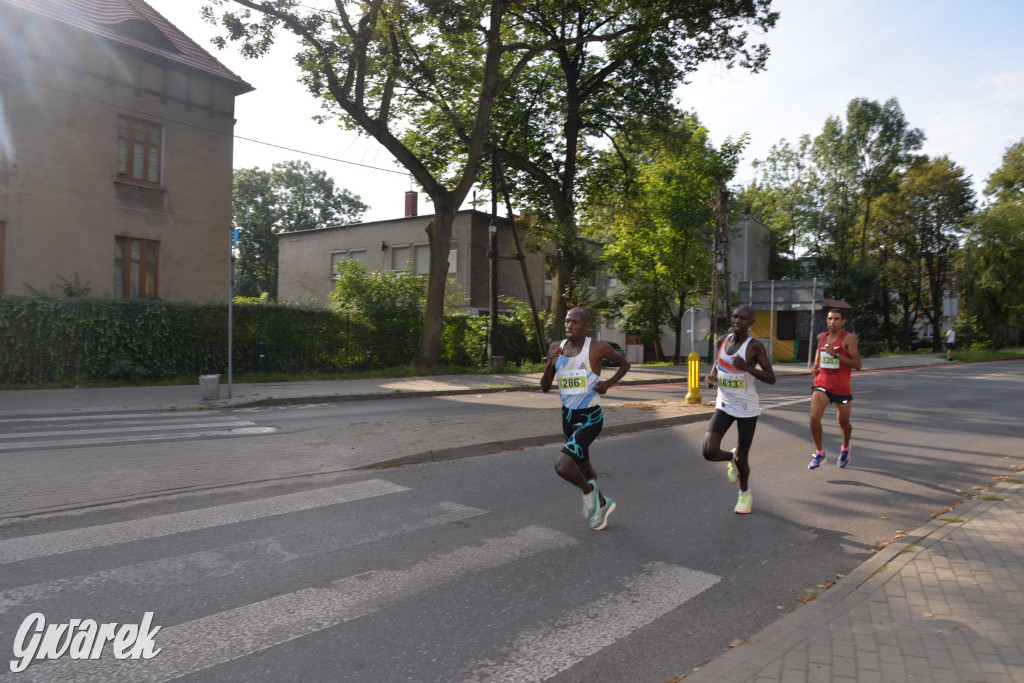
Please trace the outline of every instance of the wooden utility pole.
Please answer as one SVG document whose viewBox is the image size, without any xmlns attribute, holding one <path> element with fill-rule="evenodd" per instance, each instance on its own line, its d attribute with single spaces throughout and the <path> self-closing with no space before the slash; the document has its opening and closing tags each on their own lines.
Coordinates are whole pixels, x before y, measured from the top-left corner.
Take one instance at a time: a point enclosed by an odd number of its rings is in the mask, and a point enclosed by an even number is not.
<svg viewBox="0 0 1024 683">
<path fill-rule="evenodd" d="M 715 223 L 714 236 L 714 268 L 712 278 L 711 314 L 710 328 L 713 334 L 718 335 L 718 326 L 719 310 L 722 306 L 720 293 L 725 301 L 725 308 L 729 309 L 731 303 L 730 299 L 729 270 L 729 193 L 725 185 L 718 185 L 712 205 Z M 724 279 L 724 294 L 721 293 Z M 713 343 L 710 348 L 715 348 Z"/>
</svg>

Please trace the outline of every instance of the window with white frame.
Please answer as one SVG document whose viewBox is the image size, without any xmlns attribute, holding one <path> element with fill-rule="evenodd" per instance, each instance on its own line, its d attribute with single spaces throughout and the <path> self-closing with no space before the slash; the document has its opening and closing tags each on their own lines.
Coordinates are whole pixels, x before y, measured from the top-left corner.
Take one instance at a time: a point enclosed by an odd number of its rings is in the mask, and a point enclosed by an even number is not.
<svg viewBox="0 0 1024 683">
<path fill-rule="evenodd" d="M 409 245 L 392 246 L 392 270 L 400 271 L 404 271 L 413 257 L 412 247 Z"/>
<path fill-rule="evenodd" d="M 428 243 L 423 244 L 391 245 L 392 269 L 398 271 L 403 271 L 409 268 L 416 275 L 428 275 L 430 262 L 430 248 Z M 451 250 L 449 254 L 449 274 L 455 273 L 455 250 Z"/>
<path fill-rule="evenodd" d="M 335 251 L 331 253 L 331 278 L 334 279 L 338 278 L 337 265 L 341 262 L 347 260 L 353 260 L 366 265 L 366 249 L 353 249 L 351 250 Z"/>
<path fill-rule="evenodd" d="M 414 258 L 413 273 L 420 275 L 428 275 L 429 271 L 430 251 L 429 244 L 414 245 Z"/>
</svg>

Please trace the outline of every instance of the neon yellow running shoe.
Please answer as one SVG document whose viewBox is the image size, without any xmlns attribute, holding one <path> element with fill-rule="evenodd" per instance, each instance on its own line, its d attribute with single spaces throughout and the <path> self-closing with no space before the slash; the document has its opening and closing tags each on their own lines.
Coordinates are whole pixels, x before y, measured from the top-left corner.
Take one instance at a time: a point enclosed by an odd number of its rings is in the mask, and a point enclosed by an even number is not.
<svg viewBox="0 0 1024 683">
<path fill-rule="evenodd" d="M 738 468 L 733 459 L 727 463 L 727 474 L 728 480 L 732 483 L 736 483 L 739 477 Z M 733 458 L 735 459 L 737 447 L 732 450 Z"/>
<path fill-rule="evenodd" d="M 749 491 L 740 491 L 734 512 L 738 514 L 747 514 L 751 512 L 752 496 Z"/>
</svg>

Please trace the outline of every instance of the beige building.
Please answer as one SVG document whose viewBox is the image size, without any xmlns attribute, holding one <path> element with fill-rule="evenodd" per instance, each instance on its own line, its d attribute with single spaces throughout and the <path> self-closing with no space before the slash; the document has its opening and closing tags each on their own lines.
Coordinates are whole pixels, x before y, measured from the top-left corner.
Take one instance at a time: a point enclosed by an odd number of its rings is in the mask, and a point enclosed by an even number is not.
<svg viewBox="0 0 1024 683">
<path fill-rule="evenodd" d="M 76 278 L 96 297 L 156 297 L 169 300 L 220 301 L 227 300 L 231 214 L 234 98 L 253 89 L 144 3 L 133 0 L 0 0 L 0 292 L 11 294 L 46 292 Z"/>
<path fill-rule="evenodd" d="M 342 259 L 354 259 L 367 266 L 368 271 L 403 270 L 410 264 L 414 273 L 427 275 L 429 265 L 429 245 L 425 230 L 433 216 L 417 216 L 416 192 L 406 194 L 405 216 L 401 218 L 279 234 L 278 300 L 283 302 L 304 303 L 326 303 L 335 283 L 335 265 Z M 452 228 L 452 241 L 449 256 L 449 276 L 457 282 L 465 296 L 463 309 L 489 314 L 490 279 L 489 238 L 490 215 L 476 210 L 465 210 L 457 213 Z M 498 294 L 528 301 L 523 272 L 516 255 L 516 245 L 507 221 L 501 217 L 497 220 L 498 234 Z M 541 310 L 546 310 L 547 302 L 544 297 L 544 253 L 527 253 L 525 259 L 530 285 L 534 298 Z"/>
</svg>

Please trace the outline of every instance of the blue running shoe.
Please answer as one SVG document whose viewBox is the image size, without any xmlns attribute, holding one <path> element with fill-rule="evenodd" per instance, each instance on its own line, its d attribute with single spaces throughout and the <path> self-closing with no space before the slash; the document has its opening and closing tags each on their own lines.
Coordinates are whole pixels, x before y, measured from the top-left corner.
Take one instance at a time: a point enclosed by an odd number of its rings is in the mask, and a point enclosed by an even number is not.
<svg viewBox="0 0 1024 683">
<path fill-rule="evenodd" d="M 609 497 L 605 496 L 605 504 L 598 509 L 590 520 L 590 528 L 595 531 L 604 529 L 607 525 L 607 519 L 610 514 L 616 508 L 616 502 Z"/>
<path fill-rule="evenodd" d="M 595 479 L 592 479 L 588 482 L 593 486 L 593 490 L 589 493 L 583 494 L 583 516 L 588 520 L 593 517 L 598 507 L 598 503 L 600 499 L 598 484 Z"/>
<path fill-rule="evenodd" d="M 850 453 L 850 449 L 841 449 L 837 463 L 838 468 L 844 468 L 848 465 L 849 461 Z"/>
<path fill-rule="evenodd" d="M 820 454 L 816 452 L 812 455 L 812 459 L 808 466 L 808 470 L 814 470 L 819 468 L 826 458 L 824 453 Z"/>
</svg>

